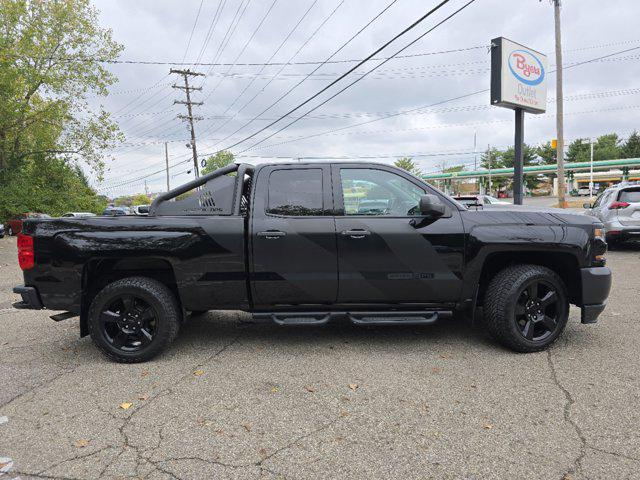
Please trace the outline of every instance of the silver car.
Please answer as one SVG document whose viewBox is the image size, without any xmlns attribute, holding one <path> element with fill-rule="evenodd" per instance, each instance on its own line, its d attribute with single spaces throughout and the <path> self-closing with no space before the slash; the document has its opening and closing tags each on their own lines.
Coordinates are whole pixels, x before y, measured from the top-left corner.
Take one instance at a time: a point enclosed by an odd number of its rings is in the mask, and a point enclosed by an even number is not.
<svg viewBox="0 0 640 480">
<path fill-rule="evenodd" d="M 640 183 L 622 183 L 606 189 L 600 194 L 592 205 L 587 203 L 583 205 L 587 214 L 592 215 L 601 220 L 604 225 L 607 241 L 610 245 L 628 240 L 640 239 Z"/>
</svg>

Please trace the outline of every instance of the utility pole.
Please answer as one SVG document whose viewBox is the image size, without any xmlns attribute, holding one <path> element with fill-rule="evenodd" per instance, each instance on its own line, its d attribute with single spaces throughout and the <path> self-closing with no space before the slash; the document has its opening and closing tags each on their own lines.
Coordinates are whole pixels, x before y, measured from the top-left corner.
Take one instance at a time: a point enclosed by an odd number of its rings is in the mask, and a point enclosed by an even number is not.
<svg viewBox="0 0 640 480">
<path fill-rule="evenodd" d="M 564 170 L 564 157 L 563 118 L 563 67 L 561 37 L 560 0 L 551 0 L 554 5 L 555 37 L 556 77 L 556 118 L 557 140 L 557 166 L 558 188 L 558 202 L 560 208 L 567 208 L 566 197 L 566 188 Z"/>
<path fill-rule="evenodd" d="M 145 195 L 148 196 L 149 194 L 147 182 L 146 178 L 144 181 L 144 183 Z"/>
<path fill-rule="evenodd" d="M 168 143 L 166 142 L 164 143 L 165 151 L 166 172 L 166 173 L 167 193 L 170 189 L 170 185 L 169 166 Z"/>
<path fill-rule="evenodd" d="M 189 85 L 189 77 L 194 76 L 204 76 L 203 73 L 194 72 L 188 69 L 184 70 L 174 69 L 170 69 L 171 74 L 175 73 L 183 76 L 184 82 L 184 86 L 176 85 L 172 85 L 172 88 L 184 90 L 186 95 L 186 101 L 174 101 L 174 104 L 183 104 L 187 106 L 188 115 L 178 115 L 178 118 L 189 121 L 191 138 L 190 144 L 192 151 L 194 166 L 195 179 L 199 177 L 199 168 L 197 155 L 196 140 L 194 125 L 194 120 L 201 120 L 203 117 L 193 117 L 192 106 L 199 106 L 203 104 L 203 102 L 193 102 L 191 99 L 191 91 L 201 91 L 203 87 L 193 87 Z"/>
</svg>

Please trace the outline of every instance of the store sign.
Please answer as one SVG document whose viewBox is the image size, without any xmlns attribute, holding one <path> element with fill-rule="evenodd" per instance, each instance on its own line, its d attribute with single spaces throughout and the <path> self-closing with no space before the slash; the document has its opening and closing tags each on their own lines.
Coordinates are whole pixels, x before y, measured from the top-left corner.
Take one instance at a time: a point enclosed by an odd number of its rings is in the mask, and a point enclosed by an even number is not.
<svg viewBox="0 0 640 480">
<path fill-rule="evenodd" d="M 543 113 L 546 109 L 547 79 L 547 59 L 545 55 L 502 37 L 492 39 L 491 62 L 491 104 L 514 109 L 519 108 L 531 113 Z"/>
</svg>

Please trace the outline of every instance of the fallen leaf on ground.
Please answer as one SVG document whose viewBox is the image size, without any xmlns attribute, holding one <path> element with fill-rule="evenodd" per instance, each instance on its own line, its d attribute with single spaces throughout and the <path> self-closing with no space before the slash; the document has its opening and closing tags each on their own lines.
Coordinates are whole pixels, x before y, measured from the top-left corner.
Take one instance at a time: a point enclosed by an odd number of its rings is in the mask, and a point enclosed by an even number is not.
<svg viewBox="0 0 640 480">
<path fill-rule="evenodd" d="M 485 424 L 483 427 L 483 428 L 488 430 L 493 429 L 493 425 L 491 424 Z"/>
<path fill-rule="evenodd" d="M 267 450 L 265 448 L 261 448 L 258 453 L 262 456 L 265 456 L 267 454 Z"/>
<path fill-rule="evenodd" d="M 196 376 L 200 376 L 204 374 L 205 373 L 204 370 L 196 370 L 192 373 Z"/>
<path fill-rule="evenodd" d="M 439 374 L 441 371 L 441 369 L 437 367 L 435 367 L 431 369 L 431 372 L 434 374 Z"/>
<path fill-rule="evenodd" d="M 359 387 L 358 384 L 353 383 L 349 384 L 349 386 L 350 389 L 355 391 Z"/>
<path fill-rule="evenodd" d="M 276 387 L 272 387 L 271 389 L 271 393 L 276 393 L 278 392 L 278 388 Z"/>
<path fill-rule="evenodd" d="M 244 429 L 248 432 L 252 431 L 251 430 L 251 426 L 248 424 L 244 424 L 242 425 Z"/>
<path fill-rule="evenodd" d="M 81 439 L 75 442 L 76 449 L 77 448 L 83 448 L 87 446 L 90 442 L 90 440 L 86 439 Z"/>
<path fill-rule="evenodd" d="M 144 401 L 149 399 L 149 395 L 145 394 L 144 395 L 140 395 L 139 394 L 138 399 Z"/>
<path fill-rule="evenodd" d="M 305 388 L 308 392 L 313 393 L 316 391 L 315 387 L 311 386 L 312 385 L 308 385 L 306 386 L 305 387 Z"/>
<path fill-rule="evenodd" d="M 447 353 L 442 353 L 444 354 L 440 354 L 440 358 L 444 359 L 448 359 L 451 358 L 451 354 Z"/>
<path fill-rule="evenodd" d="M 148 369 L 144 369 L 141 373 L 141 377 L 145 377 L 146 376 L 149 374 L 149 370 Z"/>
<path fill-rule="evenodd" d="M 13 465 L 13 462 L 11 458 L 5 457 L 4 458 L 0 458 L 0 475 L 9 472 L 9 471 Z"/>
<path fill-rule="evenodd" d="M 133 403 L 131 402 L 123 402 L 125 403 L 121 403 L 119 406 L 121 409 L 126 410 L 132 407 L 133 405 Z"/>
<path fill-rule="evenodd" d="M 346 411 L 341 411 L 340 414 L 341 417 L 345 417 L 349 415 L 350 414 Z"/>
</svg>

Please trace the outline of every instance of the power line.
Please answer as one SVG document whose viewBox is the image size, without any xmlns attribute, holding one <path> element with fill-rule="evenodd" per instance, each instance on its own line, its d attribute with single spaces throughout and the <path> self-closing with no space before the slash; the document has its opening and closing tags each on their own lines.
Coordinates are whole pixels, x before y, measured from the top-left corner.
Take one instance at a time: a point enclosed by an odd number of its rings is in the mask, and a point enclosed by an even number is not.
<svg viewBox="0 0 640 480">
<path fill-rule="evenodd" d="M 273 52 L 268 61 L 269 62 L 273 59 L 286 43 L 291 36 L 297 29 L 302 22 L 307 16 L 311 10 L 318 0 L 314 0 L 311 4 L 293 27 L 278 46 L 274 52 Z M 224 115 L 236 103 L 253 83 L 256 79 L 252 79 L 235 98 L 222 114 Z M 259 71 L 260 74 L 264 69 L 264 65 Z M 204 98 L 207 99 L 211 94 Z"/>
<path fill-rule="evenodd" d="M 248 7 L 252 0 L 247 0 L 246 3 L 242 0 L 241 1 L 236 11 L 232 20 L 228 27 L 214 56 L 213 63 L 217 62 L 228 45 L 235 31 L 246 11 Z M 207 75 L 211 71 L 213 67 L 212 67 L 207 71 Z M 202 87 L 204 85 L 204 81 L 200 86 Z M 205 79 L 206 82 L 206 76 Z"/>
<path fill-rule="evenodd" d="M 227 63 L 221 62 L 217 63 L 207 62 L 181 62 L 153 60 L 120 60 L 102 59 L 95 57 L 80 57 L 68 56 L 66 57 L 39 57 L 38 60 L 63 62 L 68 61 L 81 61 L 114 64 L 143 65 L 198 66 L 264 66 L 299 65 L 314 65 L 326 63 L 331 64 L 352 63 L 359 62 L 363 59 L 353 59 L 335 60 L 327 62 L 321 61 L 300 61 L 287 64 L 283 62 L 257 63 L 258 62 L 235 63 Z M 395 56 L 394 59 L 401 59 L 469 51 L 487 49 L 490 45 L 479 45 L 469 47 L 438 51 Z M 638 43 L 640 39 L 593 45 L 579 48 L 564 50 L 564 52 L 576 52 L 600 48 L 606 48 L 614 46 Z M 3 56 L 16 59 L 21 57 L 17 55 L 12 55 L 8 54 Z M 390 57 L 378 57 L 370 59 L 374 61 L 386 59 Z"/>
<path fill-rule="evenodd" d="M 267 83 L 263 85 L 261 89 L 256 92 L 253 97 L 246 102 L 227 120 L 219 125 L 212 133 L 214 133 L 218 131 L 230 122 L 262 93 L 271 83 L 275 79 L 279 76 L 286 67 L 284 64 L 277 72 L 270 77 Z M 344 4 L 344 0 L 341 0 L 333 10 L 325 18 L 289 59 L 288 61 L 290 61 L 298 55 L 308 44 L 334 15 L 340 7 Z M 224 115 L 229 109 L 228 109 L 221 115 Z"/>
<path fill-rule="evenodd" d="M 295 141 L 312 138 L 352 128 L 407 114 L 448 103 L 465 98 L 471 97 L 479 94 L 489 92 L 488 87 L 477 91 L 457 96 L 430 104 L 406 110 L 393 113 L 377 118 L 337 128 L 314 134 L 299 137 L 295 140 L 291 140 L 284 142 L 280 142 L 261 147 L 266 148 L 270 146 L 277 146 Z M 567 69 L 586 64 L 627 52 L 629 50 L 625 49 L 602 56 L 597 57 L 568 66 L 564 66 L 565 70 Z M 553 69 L 550 74 L 555 72 Z M 245 149 L 244 152 L 250 149 Z"/>
<path fill-rule="evenodd" d="M 182 60 L 183 63 L 185 59 L 192 41 L 193 35 L 198 21 L 200 14 L 204 1 L 205 0 L 201 0 L 198 8 L 197 12 L 192 29 L 191 30 L 186 48 Z"/>
<path fill-rule="evenodd" d="M 253 40 L 253 39 L 276 4 L 278 0 L 273 0 L 271 5 L 258 24 L 250 36 L 245 43 L 241 50 L 235 58 L 233 63 L 229 67 L 226 73 L 228 74 L 232 68 L 236 65 L 238 60 L 244 53 L 246 49 Z M 224 79 L 224 77 L 219 80 L 219 82 L 213 87 L 212 93 L 217 89 L 220 84 Z M 209 75 L 215 65 L 212 64 L 211 68 L 207 71 L 207 75 Z M 211 94 L 206 97 L 208 98 Z"/>
<path fill-rule="evenodd" d="M 196 62 L 192 64 L 187 64 L 195 66 L 199 64 L 200 60 L 209 42 L 217 24 L 226 4 L 226 0 L 219 0 L 217 8 L 212 18 L 202 46 L 197 57 Z"/>
<path fill-rule="evenodd" d="M 392 0 L 389 4 L 371 19 L 353 35 L 337 49 L 332 52 L 328 57 L 299 82 L 288 90 L 261 112 L 229 135 L 222 139 L 220 142 L 224 141 L 234 135 L 242 129 L 249 125 L 259 117 L 261 116 L 286 97 L 294 90 L 319 69 L 331 61 L 331 59 L 341 51 L 364 31 L 398 1 L 396 0 Z"/>
<path fill-rule="evenodd" d="M 476 0 L 469 0 L 467 3 L 439 22 L 422 34 L 397 51 L 387 60 L 381 62 L 328 98 L 319 104 L 304 113 L 303 117 L 319 108 L 363 79 L 369 74 L 387 62 L 396 55 L 405 50 L 444 23 L 473 3 Z M 373 53 L 369 58 L 373 56 L 419 24 L 440 8 L 446 4 L 450 0 L 444 0 L 420 18 Z M 353 71 L 367 60 L 363 60 L 361 64 L 356 65 L 340 77 L 298 106 L 286 114 L 287 115 L 297 110 L 315 98 L 323 92 Z M 296 119 L 259 141 L 243 151 L 253 148 L 282 131 L 288 128 L 300 120 Z M 227 148 L 231 148 L 255 136 L 275 124 L 277 121 L 271 123 L 257 132 Z"/>
</svg>

